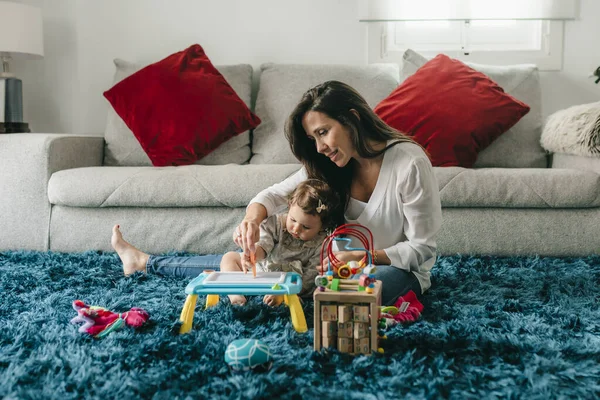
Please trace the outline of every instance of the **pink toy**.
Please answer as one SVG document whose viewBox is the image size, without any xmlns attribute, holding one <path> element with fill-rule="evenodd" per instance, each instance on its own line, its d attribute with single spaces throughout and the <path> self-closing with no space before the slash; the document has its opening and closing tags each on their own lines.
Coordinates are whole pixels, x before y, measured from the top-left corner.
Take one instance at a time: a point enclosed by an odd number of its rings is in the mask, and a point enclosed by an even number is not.
<svg viewBox="0 0 600 400">
<path fill-rule="evenodd" d="M 77 330 L 82 333 L 87 333 L 91 335 L 95 338 L 101 338 L 116 330 L 120 329 L 125 324 L 135 328 L 140 327 L 149 319 L 149 315 L 144 309 L 133 307 L 129 311 L 122 313 L 116 313 L 98 306 L 90 306 L 79 300 L 73 301 L 73 307 L 79 314 L 70 321 L 74 324 L 81 322 L 85 323 Z"/>
<path fill-rule="evenodd" d="M 415 293 L 412 290 L 403 296 L 398 298 L 394 306 L 382 307 L 380 316 L 382 323 L 381 327 L 387 328 L 400 323 L 408 323 L 413 322 L 419 319 L 424 307 L 422 303 L 418 299 Z"/>
</svg>

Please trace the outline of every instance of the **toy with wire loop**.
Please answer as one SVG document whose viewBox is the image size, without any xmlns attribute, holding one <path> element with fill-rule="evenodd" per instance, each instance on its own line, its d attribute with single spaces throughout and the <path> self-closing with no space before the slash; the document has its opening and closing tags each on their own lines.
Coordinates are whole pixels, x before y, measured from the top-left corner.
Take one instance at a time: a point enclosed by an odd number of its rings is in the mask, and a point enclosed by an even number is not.
<svg viewBox="0 0 600 400">
<path fill-rule="evenodd" d="M 338 291 L 341 290 L 354 290 L 372 292 L 374 285 L 375 279 L 374 275 L 375 267 L 372 263 L 373 245 L 373 236 L 371 231 L 365 226 L 358 224 L 346 224 L 339 227 L 324 240 L 321 251 L 321 274 L 315 278 L 315 284 L 319 290 L 323 291 L 327 289 Z M 347 242 L 343 249 L 348 250 L 359 250 L 365 252 L 365 256 L 359 261 L 351 261 L 347 263 L 339 260 L 335 255 L 333 249 L 333 245 L 334 241 L 343 241 Z M 348 236 L 357 238 L 363 246 L 362 248 L 350 247 L 352 241 Z M 323 264 L 327 257 L 327 271 L 325 271 Z M 362 274 L 356 279 L 351 279 L 354 275 Z"/>
</svg>

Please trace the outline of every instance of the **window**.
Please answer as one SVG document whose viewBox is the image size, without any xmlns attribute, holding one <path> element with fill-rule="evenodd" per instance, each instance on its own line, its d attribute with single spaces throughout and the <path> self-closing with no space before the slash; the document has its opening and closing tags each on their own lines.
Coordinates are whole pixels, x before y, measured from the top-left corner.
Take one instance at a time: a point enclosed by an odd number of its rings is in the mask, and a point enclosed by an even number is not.
<svg viewBox="0 0 600 400">
<path fill-rule="evenodd" d="M 504 65 L 522 63 L 534 63 L 542 70 L 560 70 L 562 65 L 563 19 L 574 19 L 577 6 L 576 0 L 530 0 L 526 3 L 514 0 L 427 0 L 416 1 L 406 0 L 367 0 L 367 17 L 360 20 L 368 23 L 369 62 L 401 62 L 404 51 L 410 48 L 428 57 L 443 53 L 455 58 L 476 63 Z"/>
</svg>

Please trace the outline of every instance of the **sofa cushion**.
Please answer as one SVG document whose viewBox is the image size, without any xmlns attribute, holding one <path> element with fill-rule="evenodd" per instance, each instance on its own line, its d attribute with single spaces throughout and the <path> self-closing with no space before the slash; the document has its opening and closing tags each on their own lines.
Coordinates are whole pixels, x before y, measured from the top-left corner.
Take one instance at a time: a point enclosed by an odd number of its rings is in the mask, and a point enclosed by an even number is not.
<svg viewBox="0 0 600 400">
<path fill-rule="evenodd" d="M 374 111 L 389 125 L 411 136 L 425 148 L 434 166 L 460 166 L 469 168 L 473 166 L 479 153 L 521 119 L 530 110 L 528 106 L 506 93 L 497 84 L 484 74 L 471 68 L 460 61 L 441 54 L 428 62 L 396 88 L 391 94 L 378 104 Z"/>
<path fill-rule="evenodd" d="M 245 207 L 252 198 L 261 190 L 281 181 L 294 173 L 301 167 L 297 164 L 244 166 L 229 164 L 221 166 L 204 166 L 196 165 L 176 167 L 101 167 L 79 168 L 60 171 L 51 176 L 48 186 L 48 199 L 53 204 L 74 207 L 208 207 L 212 206 L 231 207 Z"/>
<path fill-rule="evenodd" d="M 105 98 L 109 101 L 115 111 L 132 131 L 154 166 L 173 166 L 193 164 L 213 151 L 221 144 L 233 137 L 258 125 L 260 121 L 249 109 L 214 66 L 200 45 L 195 44 L 146 67 L 118 83 L 104 93 Z"/>
<path fill-rule="evenodd" d="M 259 191 L 281 181 L 294 173 L 301 167 L 297 164 L 269 165 L 248 165 L 242 166 L 230 164 L 221 166 L 147 167 L 93 167 L 69 169 L 56 172 L 51 176 L 48 186 L 48 195 L 50 203 L 63 206 L 78 207 L 244 207 Z M 600 175 L 593 172 L 564 169 L 468 169 L 457 167 L 435 167 L 434 172 L 439 184 L 441 201 L 444 207 L 545 208 L 573 208 L 600 207 Z"/>
<path fill-rule="evenodd" d="M 565 169 L 528 168 L 518 169 L 493 168 L 475 169 L 468 169 L 457 167 L 443 168 L 437 167 L 433 169 L 439 184 L 441 202 L 444 207 L 455 207 L 459 208 L 476 207 L 501 208 L 575 208 L 600 207 L 600 175 L 593 172 Z"/>
<path fill-rule="evenodd" d="M 298 162 L 292 153 L 284 134 L 284 128 L 286 120 L 305 92 L 316 85 L 329 80 L 336 80 L 341 81 L 353 87 L 363 96 L 371 107 L 375 106 L 398 86 L 399 72 L 398 64 L 373 64 L 366 66 L 314 65 L 286 65 L 269 63 L 261 66 L 260 84 L 257 96 L 255 112 L 262 122 L 253 132 L 253 136 L 251 164 L 275 164 L 294 163 Z"/>
<path fill-rule="evenodd" d="M 175 251 L 179 252 L 184 251 L 199 254 L 221 254 L 239 249 L 232 241 L 232 232 L 245 215 L 245 207 L 232 208 L 216 207 L 174 208 L 113 207 L 93 208 L 71 207 L 56 205 L 52 206 L 52 218 L 50 222 L 50 250 L 65 252 L 80 252 L 92 249 L 107 251 L 114 251 L 107 239 L 110 231 L 115 224 L 120 224 L 125 239 L 151 254 L 159 254 Z"/>
<path fill-rule="evenodd" d="M 104 165 L 117 166 L 151 166 L 152 164 L 149 158 L 142 148 L 135 136 L 112 107 L 109 107 L 105 132 L 105 148 Z M 233 163 L 238 164 L 246 163 L 250 157 L 250 136 L 248 130 L 228 140 L 211 153 L 197 161 L 196 164 L 209 165 L 216 165 Z M 246 106 L 250 107 L 251 101 L 252 67 L 248 65 L 233 65 L 229 66 L 220 66 L 216 67 L 236 93 L 242 99 Z M 115 59 L 116 70 L 113 83 L 116 84 L 144 67 L 144 65 L 130 63 L 119 59 Z"/>
<path fill-rule="evenodd" d="M 530 111 L 510 129 L 503 134 L 484 150 L 480 152 L 474 165 L 475 168 L 493 167 L 512 168 L 528 167 L 533 168 L 547 168 L 547 156 L 540 144 L 542 123 L 541 110 L 541 89 L 538 70 L 537 66 L 527 64 L 503 66 L 484 65 L 466 62 L 468 66 L 487 75 L 510 95 L 530 106 Z M 428 61 L 425 57 L 411 50 L 404 52 L 401 80 L 405 79 Z"/>
</svg>

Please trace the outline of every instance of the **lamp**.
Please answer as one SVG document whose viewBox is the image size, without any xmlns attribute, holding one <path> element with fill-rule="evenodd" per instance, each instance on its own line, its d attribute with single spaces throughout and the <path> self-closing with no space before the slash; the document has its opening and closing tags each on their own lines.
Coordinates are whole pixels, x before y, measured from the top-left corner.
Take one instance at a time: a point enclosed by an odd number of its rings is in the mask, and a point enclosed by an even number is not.
<svg viewBox="0 0 600 400">
<path fill-rule="evenodd" d="M 22 87 L 22 83 L 9 69 L 9 63 L 11 59 L 39 59 L 43 57 L 43 35 L 42 14 L 39 8 L 14 2 L 0 1 L 0 15 L 2 19 L 0 26 L 0 60 L 2 64 L 0 71 L 0 133 L 29 132 L 28 124 L 23 122 Z"/>
</svg>

